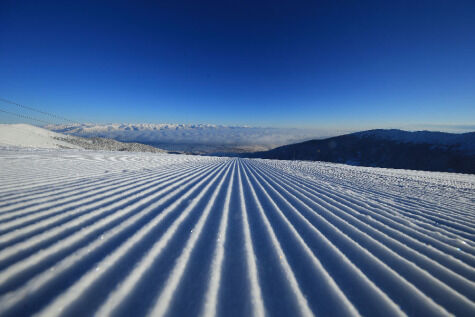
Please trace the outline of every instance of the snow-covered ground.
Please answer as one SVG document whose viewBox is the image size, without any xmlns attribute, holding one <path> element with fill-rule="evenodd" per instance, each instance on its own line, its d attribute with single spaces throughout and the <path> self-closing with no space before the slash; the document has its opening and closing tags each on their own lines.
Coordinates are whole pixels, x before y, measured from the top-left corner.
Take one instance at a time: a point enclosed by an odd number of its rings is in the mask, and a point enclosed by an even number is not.
<svg viewBox="0 0 475 317">
<path fill-rule="evenodd" d="M 18 148 L 47 149 L 77 149 L 98 150 L 121 151 L 144 152 L 160 153 L 165 151 L 158 148 L 138 143 L 125 143 L 110 139 L 102 138 L 86 138 L 68 135 L 55 132 L 39 127 L 26 124 L 0 124 L 0 147 Z"/>
<path fill-rule="evenodd" d="M 38 127 L 26 124 L 0 124 L 0 146 L 26 147 L 43 148 L 55 149 L 64 148 L 76 148 L 80 149 L 81 147 L 70 143 L 64 140 L 58 140 L 65 136 L 59 133 L 57 133 Z"/>
<path fill-rule="evenodd" d="M 99 316 L 182 315 L 228 316 L 275 315 L 283 316 L 314 315 L 410 315 L 427 316 L 446 315 L 475 316 L 475 176 L 440 173 L 353 167 L 338 164 L 238 159 L 157 154 L 68 150 L 4 149 L 0 153 L 0 316 L 44 315 L 87 316 L 95 313 Z"/>
</svg>

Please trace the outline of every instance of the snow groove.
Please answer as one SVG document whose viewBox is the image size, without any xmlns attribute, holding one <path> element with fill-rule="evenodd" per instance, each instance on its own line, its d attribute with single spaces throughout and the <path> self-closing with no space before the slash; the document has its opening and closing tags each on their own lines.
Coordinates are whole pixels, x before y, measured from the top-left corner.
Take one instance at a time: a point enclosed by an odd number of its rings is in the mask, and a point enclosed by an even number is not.
<svg viewBox="0 0 475 317">
<path fill-rule="evenodd" d="M 70 150 L 24 150 L 0 149 L 0 316 L 42 315 L 57 316 L 199 315 L 203 316 L 328 315 L 475 315 L 475 176 L 453 174 L 354 167 L 335 164 L 139 153 L 101 152 Z"/>
</svg>

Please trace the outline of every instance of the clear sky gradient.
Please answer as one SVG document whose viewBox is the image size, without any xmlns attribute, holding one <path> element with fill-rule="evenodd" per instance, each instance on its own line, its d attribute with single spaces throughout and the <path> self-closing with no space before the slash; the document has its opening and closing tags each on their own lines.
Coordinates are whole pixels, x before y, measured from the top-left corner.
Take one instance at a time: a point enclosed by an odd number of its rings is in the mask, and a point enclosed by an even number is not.
<svg viewBox="0 0 475 317">
<path fill-rule="evenodd" d="M 468 126 L 475 126 L 475 1 L 236 1 L 5 1 L 0 1 L 0 96 L 83 122 L 143 122 L 210 123 L 232 125 L 345 128 Z"/>
</svg>

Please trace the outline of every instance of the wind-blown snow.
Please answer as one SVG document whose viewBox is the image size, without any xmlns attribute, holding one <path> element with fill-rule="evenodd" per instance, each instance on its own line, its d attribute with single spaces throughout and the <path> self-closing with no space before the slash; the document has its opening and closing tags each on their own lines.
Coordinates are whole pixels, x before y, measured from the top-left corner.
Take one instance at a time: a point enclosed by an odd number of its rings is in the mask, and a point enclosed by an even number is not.
<svg viewBox="0 0 475 317">
<path fill-rule="evenodd" d="M 431 316 L 451 314 L 469 316 L 475 313 L 475 176 L 464 175 L 356 167 L 326 163 L 277 161 L 158 154 L 80 151 L 74 150 L 2 150 L 0 155 L 0 316 L 44 315 L 84 316 L 177 315 L 233 316 L 294 315 L 412 315 Z"/>
</svg>

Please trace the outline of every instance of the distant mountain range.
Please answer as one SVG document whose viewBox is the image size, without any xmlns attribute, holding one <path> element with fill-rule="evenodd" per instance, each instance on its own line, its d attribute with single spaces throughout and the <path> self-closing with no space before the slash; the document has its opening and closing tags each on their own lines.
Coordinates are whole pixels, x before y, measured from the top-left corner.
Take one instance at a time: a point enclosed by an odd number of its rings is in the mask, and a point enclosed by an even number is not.
<svg viewBox="0 0 475 317">
<path fill-rule="evenodd" d="M 247 157 L 286 160 L 299 160 L 322 161 L 362 166 L 406 169 L 417 170 L 454 172 L 475 174 L 475 132 L 459 134 L 425 131 L 411 132 L 393 129 L 389 130 L 377 129 L 348 134 L 319 140 L 314 140 L 278 147 L 271 150 L 242 155 Z"/>
<path fill-rule="evenodd" d="M 145 124 L 82 124 L 52 125 L 46 126 L 49 130 L 66 134 L 85 137 L 100 137 L 113 139 L 124 142 L 139 142 L 172 151 L 177 151 L 196 154 L 231 153 L 262 151 L 271 149 L 286 144 L 335 135 L 335 131 L 311 129 L 275 128 L 239 126 L 229 126 L 205 124 Z"/>
</svg>

